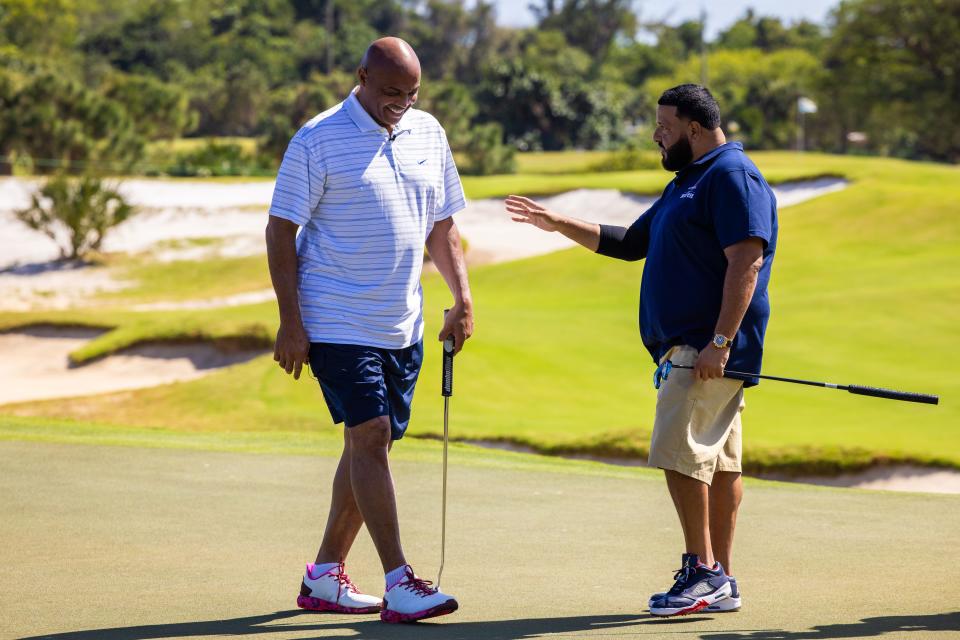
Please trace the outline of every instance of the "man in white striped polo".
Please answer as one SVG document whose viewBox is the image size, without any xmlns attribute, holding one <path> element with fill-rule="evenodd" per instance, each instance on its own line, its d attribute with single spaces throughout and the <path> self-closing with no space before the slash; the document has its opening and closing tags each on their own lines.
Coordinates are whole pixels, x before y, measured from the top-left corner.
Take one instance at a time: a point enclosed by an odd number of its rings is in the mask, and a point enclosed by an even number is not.
<svg viewBox="0 0 960 640">
<path fill-rule="evenodd" d="M 439 335 L 441 341 L 452 334 L 457 352 L 473 331 L 472 301 L 458 231 L 451 216 L 465 207 L 465 197 L 443 128 L 430 114 L 412 109 L 420 87 L 420 64 L 411 46 L 398 38 L 384 38 L 371 43 L 358 70 L 359 86 L 341 103 L 310 120 L 291 140 L 278 173 L 266 234 L 270 270 L 281 317 L 274 359 L 296 379 L 307 362 L 319 382 L 334 423 L 345 423 L 343 453 L 335 475 L 329 517 L 315 563 L 308 564 L 297 603 L 301 608 L 349 613 L 379 613 L 386 622 L 407 622 L 454 612 L 458 602 L 416 576 L 404 557 L 400 540 L 395 494 L 387 456 L 393 441 L 402 437 L 409 421 L 411 401 L 422 358 L 423 319 L 420 279 L 425 246 L 453 295 L 454 303 Z M 344 560 L 364 522 L 378 551 L 387 578 L 384 599 L 361 593 L 344 572 Z"/>
</svg>

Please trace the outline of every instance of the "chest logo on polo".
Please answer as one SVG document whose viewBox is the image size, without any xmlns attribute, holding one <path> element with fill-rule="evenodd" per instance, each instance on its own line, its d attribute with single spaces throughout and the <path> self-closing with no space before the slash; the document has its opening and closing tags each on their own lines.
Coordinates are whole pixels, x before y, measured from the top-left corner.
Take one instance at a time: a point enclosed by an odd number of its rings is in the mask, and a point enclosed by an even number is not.
<svg viewBox="0 0 960 640">
<path fill-rule="evenodd" d="M 681 194 L 680 198 L 683 199 L 687 198 L 691 199 L 695 197 L 696 186 L 691 186 L 682 194 Z"/>
</svg>

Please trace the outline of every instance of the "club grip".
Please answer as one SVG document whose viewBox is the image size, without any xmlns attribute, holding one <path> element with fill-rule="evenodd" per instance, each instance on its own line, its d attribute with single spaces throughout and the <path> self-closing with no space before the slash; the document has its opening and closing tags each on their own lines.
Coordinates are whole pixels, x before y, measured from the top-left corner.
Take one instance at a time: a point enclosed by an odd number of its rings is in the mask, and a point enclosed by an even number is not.
<svg viewBox="0 0 960 640">
<path fill-rule="evenodd" d="M 443 342 L 442 386 L 442 397 L 451 397 L 453 392 L 453 360 L 454 356 L 455 340 L 453 335 L 449 335 Z M 444 323 L 449 309 L 445 309 L 443 313 Z"/>
<path fill-rule="evenodd" d="M 453 382 L 454 338 L 451 336 L 444 340 L 443 347 L 442 395 L 448 397 L 452 396 Z"/>
<path fill-rule="evenodd" d="M 937 405 L 939 402 L 939 396 L 907 392 L 857 385 L 850 385 L 846 388 L 850 393 L 862 395 L 904 401 L 930 404 Z"/>
</svg>

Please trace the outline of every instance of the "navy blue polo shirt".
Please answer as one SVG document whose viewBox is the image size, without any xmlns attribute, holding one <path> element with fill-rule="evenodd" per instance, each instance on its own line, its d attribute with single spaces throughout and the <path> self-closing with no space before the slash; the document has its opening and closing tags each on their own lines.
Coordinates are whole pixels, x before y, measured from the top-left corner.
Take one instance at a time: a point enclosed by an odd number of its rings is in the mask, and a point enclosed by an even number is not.
<svg viewBox="0 0 960 640">
<path fill-rule="evenodd" d="M 744 152 L 741 143 L 726 143 L 709 152 L 677 173 L 654 204 L 628 228 L 602 225 L 598 253 L 626 260 L 646 259 L 641 283 L 639 320 L 642 340 L 656 362 L 673 346 L 685 344 L 700 350 L 712 340 L 720 312 L 727 261 L 724 252 L 725 248 L 752 237 L 764 240 L 763 262 L 752 299 L 733 341 L 727 369 L 760 373 L 763 341 L 770 310 L 767 290 L 776 246 L 778 227 L 775 195 L 757 168 Z M 751 386 L 760 382 L 755 377 L 744 385 Z"/>
</svg>

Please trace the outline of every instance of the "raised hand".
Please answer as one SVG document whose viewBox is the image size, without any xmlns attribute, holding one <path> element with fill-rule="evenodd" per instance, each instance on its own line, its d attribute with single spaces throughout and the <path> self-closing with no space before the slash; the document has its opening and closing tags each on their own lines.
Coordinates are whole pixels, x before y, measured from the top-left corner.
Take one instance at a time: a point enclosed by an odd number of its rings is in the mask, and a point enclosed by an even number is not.
<svg viewBox="0 0 960 640">
<path fill-rule="evenodd" d="M 528 198 L 521 196 L 511 195 L 506 198 L 505 203 L 506 210 L 511 214 L 511 219 L 516 222 L 530 224 L 545 231 L 552 232 L 559 230 L 559 223 L 563 217 L 547 209 L 538 203 Z"/>
</svg>

